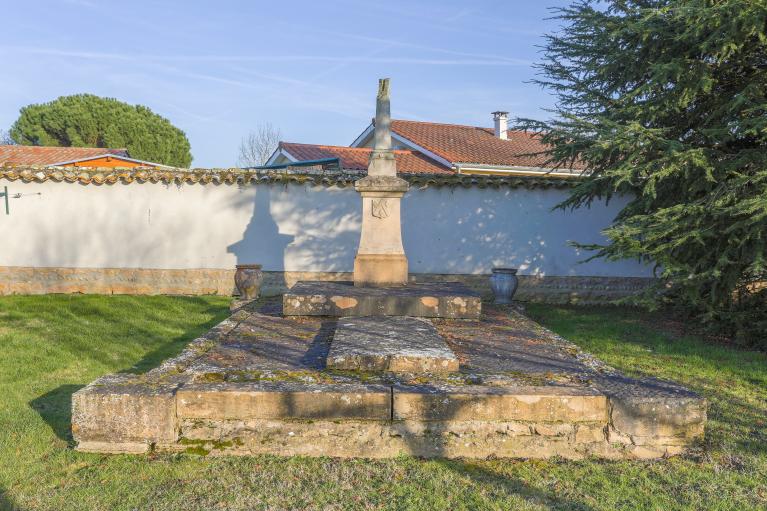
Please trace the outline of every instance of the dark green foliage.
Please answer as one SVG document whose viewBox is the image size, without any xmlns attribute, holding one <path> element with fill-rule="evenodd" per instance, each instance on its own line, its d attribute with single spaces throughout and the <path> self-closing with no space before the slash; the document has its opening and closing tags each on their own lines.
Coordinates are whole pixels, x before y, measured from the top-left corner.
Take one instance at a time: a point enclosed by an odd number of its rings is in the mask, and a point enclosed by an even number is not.
<svg viewBox="0 0 767 511">
<path fill-rule="evenodd" d="M 554 92 L 558 100 L 553 121 L 520 120 L 520 126 L 542 132 L 544 142 L 552 144 L 551 163 L 566 165 L 577 159 L 587 165 L 588 175 L 561 207 L 574 208 L 589 205 L 593 200 L 625 193 L 634 197 L 606 230 L 607 244 L 586 246 L 607 259 L 634 258 L 655 263 L 665 291 L 652 297 L 655 302 L 666 300 L 682 305 L 706 323 L 745 342 L 767 344 L 767 290 L 756 291 L 767 279 L 765 256 L 767 238 L 767 4 L 764 0 L 614 0 L 607 2 L 578 1 L 557 12 L 564 28 L 547 39 L 539 83 Z"/>
<path fill-rule="evenodd" d="M 25 145 L 126 148 L 132 158 L 181 167 L 188 167 L 191 163 L 190 144 L 184 132 L 174 126 L 166 119 L 154 113 L 146 107 L 138 105 L 132 106 L 111 98 L 104 98 L 87 94 L 60 97 L 49 103 L 29 105 L 21 109 L 20 116 L 11 128 L 11 136 L 18 143 Z"/>
</svg>

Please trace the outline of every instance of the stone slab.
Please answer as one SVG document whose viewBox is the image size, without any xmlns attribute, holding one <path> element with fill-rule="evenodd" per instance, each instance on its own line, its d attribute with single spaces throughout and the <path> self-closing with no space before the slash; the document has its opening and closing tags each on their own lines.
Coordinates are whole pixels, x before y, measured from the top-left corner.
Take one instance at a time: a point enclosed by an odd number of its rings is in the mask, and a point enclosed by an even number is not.
<svg viewBox="0 0 767 511">
<path fill-rule="evenodd" d="M 329 369 L 416 373 L 453 372 L 459 370 L 459 362 L 457 358 L 429 320 L 410 317 L 368 316 L 341 318 L 338 322 L 327 358 L 326 364 Z"/>
<path fill-rule="evenodd" d="M 121 450 L 137 451 L 142 443 L 146 447 L 154 443 L 166 443 L 176 441 L 178 432 L 175 401 L 175 393 L 180 383 L 147 383 L 135 375 L 125 374 L 116 374 L 103 377 L 73 394 L 72 401 L 72 436 L 85 451 L 91 446 L 107 443 L 115 444 Z"/>
<path fill-rule="evenodd" d="M 186 419 L 314 419 L 322 418 L 343 419 L 367 419 L 388 420 L 391 416 L 391 387 L 379 385 L 345 384 L 320 384 L 293 382 L 260 382 L 228 383 L 196 383 L 187 385 L 177 393 L 177 412 L 179 417 Z"/>
<path fill-rule="evenodd" d="M 606 374 L 594 379 L 595 386 L 608 397 L 611 410 L 610 432 L 612 441 L 638 446 L 659 445 L 671 446 L 686 445 L 696 438 L 702 437 L 707 416 L 707 402 L 699 396 L 678 384 L 649 377 L 643 378 L 632 378 L 617 374 Z"/>
<path fill-rule="evenodd" d="M 505 421 L 516 420 L 525 421 L 586 422 L 600 422 L 606 424 L 608 419 L 608 406 L 606 397 L 597 391 L 582 387 L 499 387 L 474 385 L 468 386 L 402 386 L 393 386 L 393 419 L 398 420 L 456 421 Z"/>
<path fill-rule="evenodd" d="M 456 282 L 432 283 L 414 283 L 403 286 L 377 287 L 364 287 L 354 286 L 352 282 L 301 281 L 294 286 L 283 296 L 283 313 L 287 316 L 373 316 L 377 315 L 461 319 L 479 319 L 481 312 L 481 296 L 464 285 Z"/>
</svg>

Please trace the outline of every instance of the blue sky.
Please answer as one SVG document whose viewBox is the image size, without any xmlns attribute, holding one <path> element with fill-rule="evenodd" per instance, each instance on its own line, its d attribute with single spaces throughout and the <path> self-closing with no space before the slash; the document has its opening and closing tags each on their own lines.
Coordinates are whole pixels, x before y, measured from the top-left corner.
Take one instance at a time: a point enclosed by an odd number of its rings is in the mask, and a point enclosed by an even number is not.
<svg viewBox="0 0 767 511">
<path fill-rule="evenodd" d="M 546 20 L 550 8 L 567 4 L 565 0 L 432 1 L 428 0 L 375 2 L 347 1 L 155 1 L 41 0 L 33 2 L 8 2 L 4 7 L 0 46 L 3 63 L 0 81 L 0 128 L 9 128 L 23 105 L 49 101 L 63 95 L 86 92 L 148 106 L 185 131 L 191 143 L 195 167 L 234 166 L 241 138 L 261 122 L 270 122 L 281 130 L 283 141 L 347 145 L 365 128 L 373 114 L 378 77 L 392 78 L 392 113 L 395 118 L 491 126 L 491 110 L 509 110 L 512 116 L 542 117 L 553 102 L 550 94 L 527 82 L 536 74 L 532 64 L 538 60 L 542 35 L 557 28 L 556 21 Z"/>
</svg>

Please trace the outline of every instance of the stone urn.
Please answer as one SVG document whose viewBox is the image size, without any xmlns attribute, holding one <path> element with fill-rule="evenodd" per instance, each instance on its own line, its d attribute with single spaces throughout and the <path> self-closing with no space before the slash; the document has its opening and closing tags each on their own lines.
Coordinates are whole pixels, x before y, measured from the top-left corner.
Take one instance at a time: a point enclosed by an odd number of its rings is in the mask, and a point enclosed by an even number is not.
<svg viewBox="0 0 767 511">
<path fill-rule="evenodd" d="M 253 300 L 259 297 L 263 277 L 262 266 L 258 264 L 236 264 L 235 283 L 240 295 L 240 300 Z"/>
<path fill-rule="evenodd" d="M 514 268 L 493 268 L 490 279 L 491 287 L 494 293 L 495 297 L 494 303 L 499 304 L 510 304 L 518 286 L 518 278 L 516 276 L 518 269 Z"/>
</svg>

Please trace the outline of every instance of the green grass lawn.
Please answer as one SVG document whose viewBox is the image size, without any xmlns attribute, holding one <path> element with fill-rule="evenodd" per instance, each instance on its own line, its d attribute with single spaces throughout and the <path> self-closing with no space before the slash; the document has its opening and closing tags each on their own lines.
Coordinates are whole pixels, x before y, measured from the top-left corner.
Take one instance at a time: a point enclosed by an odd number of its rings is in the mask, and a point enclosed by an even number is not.
<svg viewBox="0 0 767 511">
<path fill-rule="evenodd" d="M 767 355 L 704 342 L 699 338 L 671 333 L 680 330 L 659 316 L 622 308 L 529 306 L 532 317 L 623 371 L 675 379 L 704 394 L 710 402 L 706 440 L 684 457 L 650 462 L 549 460 L 427 461 L 406 457 L 382 461 L 262 457 L 199 457 L 192 455 L 113 456 L 76 453 L 72 448 L 69 407 L 72 393 L 98 376 L 115 371 L 143 372 L 182 350 L 184 344 L 227 316 L 228 299 L 219 297 L 52 296 L 0 297 L 0 509 L 158 509 L 569 509 L 576 510 L 657 509 L 767 509 Z"/>
</svg>

